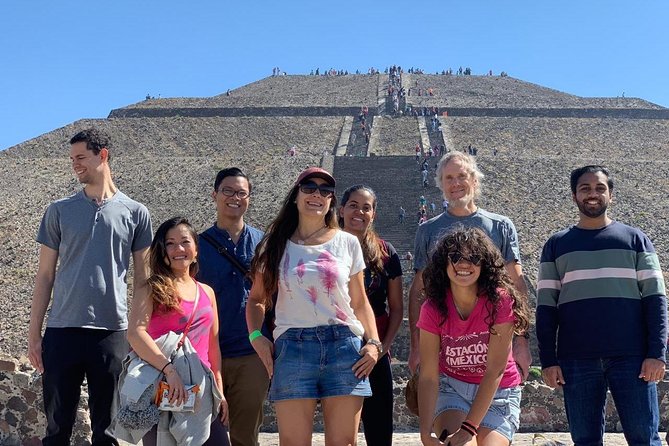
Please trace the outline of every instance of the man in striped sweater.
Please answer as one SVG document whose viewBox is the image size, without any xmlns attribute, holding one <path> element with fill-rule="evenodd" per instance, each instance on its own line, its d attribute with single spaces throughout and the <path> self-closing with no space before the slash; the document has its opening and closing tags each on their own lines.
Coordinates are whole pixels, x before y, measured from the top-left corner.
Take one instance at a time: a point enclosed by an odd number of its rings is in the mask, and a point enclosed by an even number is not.
<svg viewBox="0 0 669 446">
<path fill-rule="evenodd" d="M 627 441 L 631 445 L 661 445 L 658 433 L 659 413 L 656 383 L 664 377 L 667 336 L 667 302 L 662 272 L 652 243 L 641 230 L 611 220 L 606 213 L 612 198 L 613 182 L 607 170 L 600 166 L 585 166 L 571 172 L 571 187 L 573 199 L 579 210 L 579 223 L 555 234 L 546 243 L 542 252 L 537 291 L 538 298 L 536 324 L 543 378 L 550 387 L 563 387 L 567 416 L 574 445 L 602 445 L 604 428 L 604 408 L 607 389 L 611 391 Z"/>
</svg>

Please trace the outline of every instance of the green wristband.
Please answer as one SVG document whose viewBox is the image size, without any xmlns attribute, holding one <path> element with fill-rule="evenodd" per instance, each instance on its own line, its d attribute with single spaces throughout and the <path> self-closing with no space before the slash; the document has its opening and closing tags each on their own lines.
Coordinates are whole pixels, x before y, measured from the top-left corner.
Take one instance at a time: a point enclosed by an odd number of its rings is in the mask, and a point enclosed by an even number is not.
<svg viewBox="0 0 669 446">
<path fill-rule="evenodd" d="M 249 340 L 251 343 L 256 339 L 263 336 L 260 330 L 255 330 L 249 334 Z"/>
</svg>

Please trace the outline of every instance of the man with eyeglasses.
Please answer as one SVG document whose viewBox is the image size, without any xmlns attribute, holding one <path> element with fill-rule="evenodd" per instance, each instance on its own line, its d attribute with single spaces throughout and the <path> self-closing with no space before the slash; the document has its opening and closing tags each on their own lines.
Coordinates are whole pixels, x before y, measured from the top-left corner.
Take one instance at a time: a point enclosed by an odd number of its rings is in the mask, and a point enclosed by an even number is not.
<svg viewBox="0 0 669 446">
<path fill-rule="evenodd" d="M 515 227 L 509 218 L 480 209 L 474 201 L 480 196 L 480 181 L 484 175 L 479 171 L 474 157 L 454 150 L 443 156 L 438 163 L 436 181 L 449 205 L 444 212 L 420 225 L 417 231 L 415 240 L 414 267 L 415 273 L 409 293 L 409 321 L 411 333 L 410 342 L 409 368 L 414 373 L 420 361 L 419 352 L 419 331 L 416 327 L 421 305 L 424 300 L 423 291 L 424 287 L 422 273 L 427 264 L 431 250 L 442 236 L 459 225 L 480 228 L 488 235 L 499 249 L 505 261 L 506 270 L 520 294 L 527 300 L 528 290 L 522 272 L 518 239 Z M 527 378 L 531 361 L 528 338 L 529 334 L 514 337 L 513 355 L 523 379 Z"/>
<path fill-rule="evenodd" d="M 211 286 L 216 293 L 220 331 L 219 340 L 222 356 L 222 370 L 224 385 L 224 393 L 229 405 L 231 442 L 233 446 L 256 446 L 258 442 L 258 432 L 263 420 L 263 405 L 269 385 L 269 377 L 266 370 L 249 341 L 245 315 L 245 309 L 251 283 L 239 267 L 248 269 L 257 245 L 263 236 L 263 232 L 246 224 L 243 219 L 249 205 L 252 186 L 248 177 L 240 168 L 233 167 L 222 170 L 217 174 L 211 196 L 216 204 L 217 216 L 216 223 L 199 236 L 199 269 L 197 279 Z M 219 246 L 241 264 L 234 265 L 231 260 L 218 251 Z M 270 331 L 263 325 L 263 335 L 270 337 Z M 211 238 L 217 246 L 205 238 Z"/>
</svg>

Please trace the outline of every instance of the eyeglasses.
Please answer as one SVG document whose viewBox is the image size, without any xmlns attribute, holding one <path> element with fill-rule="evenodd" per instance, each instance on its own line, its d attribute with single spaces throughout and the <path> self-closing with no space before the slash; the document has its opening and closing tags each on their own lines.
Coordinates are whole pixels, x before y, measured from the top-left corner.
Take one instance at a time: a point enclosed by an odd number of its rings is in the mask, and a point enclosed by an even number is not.
<svg viewBox="0 0 669 446">
<path fill-rule="evenodd" d="M 318 190 L 322 197 L 327 198 L 334 196 L 335 188 L 326 184 L 318 185 L 314 183 L 299 184 L 299 190 L 303 193 L 309 195 L 313 194 Z"/>
<path fill-rule="evenodd" d="M 250 195 L 248 191 L 244 190 L 239 190 L 235 191 L 234 189 L 228 188 L 223 188 L 218 191 L 220 192 L 224 195 L 228 197 L 232 197 L 236 195 L 239 199 L 244 199 L 248 197 Z"/>
<path fill-rule="evenodd" d="M 470 263 L 474 265 L 480 265 L 482 258 L 480 255 L 472 254 L 468 257 L 459 252 L 452 252 L 447 255 L 452 264 L 457 264 L 462 261 Z"/>
</svg>

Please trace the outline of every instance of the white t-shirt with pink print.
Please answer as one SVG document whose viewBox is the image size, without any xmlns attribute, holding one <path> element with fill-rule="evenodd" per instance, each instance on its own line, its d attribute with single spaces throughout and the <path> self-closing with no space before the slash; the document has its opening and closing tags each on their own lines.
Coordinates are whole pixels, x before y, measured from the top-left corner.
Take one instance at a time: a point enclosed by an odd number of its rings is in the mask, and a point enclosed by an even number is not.
<svg viewBox="0 0 669 446">
<path fill-rule="evenodd" d="M 278 295 L 276 306 L 276 327 L 273 333 L 275 339 L 291 328 L 310 328 L 323 325 L 348 325 L 355 335 L 360 336 L 364 335 L 364 328 L 353 312 L 348 288 L 350 277 L 364 270 L 365 266 L 362 250 L 358 238 L 339 229 L 332 239 L 320 245 L 300 245 L 288 240 L 279 268 Z"/>
</svg>

